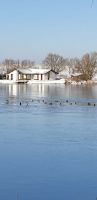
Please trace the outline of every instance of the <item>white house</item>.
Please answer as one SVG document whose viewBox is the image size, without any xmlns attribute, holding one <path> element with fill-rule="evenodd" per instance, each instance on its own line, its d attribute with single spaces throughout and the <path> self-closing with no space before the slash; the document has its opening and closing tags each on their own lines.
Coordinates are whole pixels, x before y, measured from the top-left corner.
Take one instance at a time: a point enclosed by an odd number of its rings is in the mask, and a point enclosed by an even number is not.
<svg viewBox="0 0 97 200">
<path fill-rule="evenodd" d="M 41 81 L 45 80 L 43 81 L 48 80 L 55 80 L 56 78 L 57 73 L 50 69 L 34 69 L 31 68 L 27 69 L 17 69 L 6 75 L 7 80 L 11 80 L 15 82 L 20 82 L 18 81 L 23 82 L 21 81 L 25 82 L 31 80 L 37 80 Z"/>
</svg>

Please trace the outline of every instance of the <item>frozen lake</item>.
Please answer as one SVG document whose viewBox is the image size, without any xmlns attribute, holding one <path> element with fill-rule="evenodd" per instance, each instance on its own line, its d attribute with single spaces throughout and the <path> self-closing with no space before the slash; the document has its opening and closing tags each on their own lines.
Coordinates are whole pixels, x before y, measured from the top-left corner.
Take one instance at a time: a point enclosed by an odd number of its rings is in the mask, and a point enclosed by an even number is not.
<svg viewBox="0 0 97 200">
<path fill-rule="evenodd" d="M 21 85 L 1 85 L 0 86 L 0 200 L 72 200 L 96 200 L 97 194 L 97 86 L 76 86 L 54 85 Z"/>
</svg>

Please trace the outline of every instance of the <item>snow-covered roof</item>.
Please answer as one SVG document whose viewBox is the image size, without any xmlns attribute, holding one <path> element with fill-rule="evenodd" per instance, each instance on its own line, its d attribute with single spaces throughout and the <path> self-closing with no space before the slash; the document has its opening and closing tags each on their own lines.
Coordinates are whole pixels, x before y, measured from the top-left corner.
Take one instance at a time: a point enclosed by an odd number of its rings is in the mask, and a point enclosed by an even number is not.
<svg viewBox="0 0 97 200">
<path fill-rule="evenodd" d="M 19 72 L 25 74 L 45 74 L 49 72 L 50 71 L 52 70 L 48 69 L 34 69 L 31 68 L 27 69 L 18 69 Z"/>
<path fill-rule="evenodd" d="M 32 73 L 30 69 L 18 69 L 17 71 L 23 74 L 31 74 Z"/>
<path fill-rule="evenodd" d="M 40 74 L 45 74 L 51 71 L 56 74 L 59 74 L 51 69 L 46 69 L 40 68 L 36 69 L 38 68 L 29 68 L 25 69 L 23 68 L 19 68 L 17 69 L 16 69 L 10 72 L 9 74 L 14 73 L 12 72 L 16 71 L 23 74 L 27 75 L 30 74 L 30 75 L 33 74 L 31 75 Z"/>
</svg>

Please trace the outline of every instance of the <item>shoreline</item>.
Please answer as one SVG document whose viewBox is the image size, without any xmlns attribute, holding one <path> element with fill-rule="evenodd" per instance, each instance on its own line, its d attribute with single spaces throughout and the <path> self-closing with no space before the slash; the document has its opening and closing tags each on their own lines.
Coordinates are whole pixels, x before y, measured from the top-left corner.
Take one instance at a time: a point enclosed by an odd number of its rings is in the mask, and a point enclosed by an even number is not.
<svg viewBox="0 0 97 200">
<path fill-rule="evenodd" d="M 58 84 L 73 85 L 94 85 L 95 84 L 96 86 L 97 82 L 97 81 L 89 80 L 85 81 L 81 80 L 80 81 L 68 80 L 64 79 L 56 80 L 48 80 L 42 81 L 36 80 L 32 80 L 26 81 L 28 80 L 22 80 L 18 81 L 10 80 L 2 79 L 4 80 L 0 80 L 0 84 L 17 84 L 21 83 L 19 84 L 23 83 L 24 85 L 24 83 L 29 84 Z"/>
<path fill-rule="evenodd" d="M 18 83 L 16 84 L 20 83 L 33 84 L 65 84 L 65 79 L 61 79 L 59 80 L 46 80 L 42 81 L 38 80 L 27 80 L 29 81 L 25 80 L 16 81 L 10 80 L 0 80 L 0 83 L 3 84 L 13 84 Z"/>
</svg>

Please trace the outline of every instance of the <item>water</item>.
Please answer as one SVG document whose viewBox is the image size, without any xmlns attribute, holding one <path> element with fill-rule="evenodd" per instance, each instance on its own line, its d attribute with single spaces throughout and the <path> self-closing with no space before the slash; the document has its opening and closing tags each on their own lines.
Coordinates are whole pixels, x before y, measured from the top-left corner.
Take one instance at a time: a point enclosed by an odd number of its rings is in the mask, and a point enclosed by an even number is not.
<svg viewBox="0 0 97 200">
<path fill-rule="evenodd" d="M 46 85 L 21 85 L 0 85 L 0 200 L 51 200 L 96 200 L 97 194 L 97 104 L 97 86 L 82 86 Z M 90 106 L 88 106 L 88 102 L 92 102 Z"/>
</svg>

